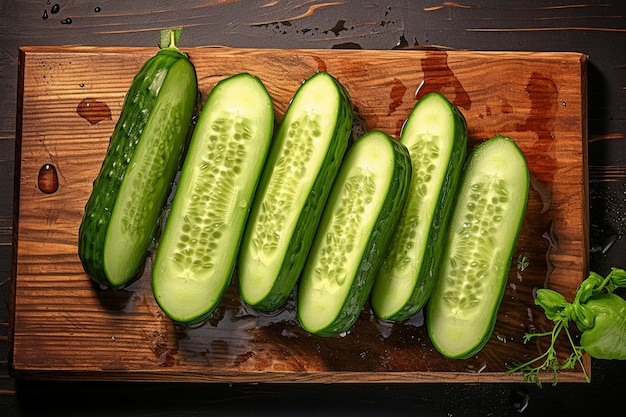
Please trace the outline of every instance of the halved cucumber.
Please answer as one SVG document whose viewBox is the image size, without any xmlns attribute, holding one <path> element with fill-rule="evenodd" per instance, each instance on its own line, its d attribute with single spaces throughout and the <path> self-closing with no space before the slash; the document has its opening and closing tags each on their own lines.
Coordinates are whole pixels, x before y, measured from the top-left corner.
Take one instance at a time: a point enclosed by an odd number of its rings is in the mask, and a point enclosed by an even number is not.
<svg viewBox="0 0 626 417">
<path fill-rule="evenodd" d="M 408 118 L 401 133 L 400 142 L 407 146 L 411 157 L 413 172 L 409 194 L 390 249 L 375 280 L 371 296 L 371 306 L 374 313 L 379 318 L 398 321 L 407 319 L 422 309 L 431 294 L 436 274 L 437 261 L 443 246 L 443 238 L 453 203 L 455 192 L 466 155 L 468 133 L 465 119 L 455 106 L 439 93 L 430 93 L 422 98 L 415 106 Z"/>
<path fill-rule="evenodd" d="M 152 273 L 153 292 L 160 307 L 172 319 L 179 322 L 193 323 L 203 320 L 214 310 L 231 280 L 234 265 L 250 206 L 270 144 L 274 123 L 273 103 L 261 81 L 252 75 L 243 73 L 222 80 L 213 88 L 204 105 L 193 134 L 157 251 Z"/>
<path fill-rule="evenodd" d="M 93 186 L 79 229 L 78 252 L 83 268 L 92 279 L 105 287 L 118 288 L 126 286 L 140 275 L 168 195 L 182 158 L 197 101 L 197 80 L 195 70 L 187 55 L 178 50 L 173 39 L 180 34 L 166 29 L 162 49 L 145 63 L 135 76 L 125 98 L 119 119 L 111 136 L 107 152 Z"/>
<path fill-rule="evenodd" d="M 468 159 L 458 191 L 446 239 L 446 245 L 441 259 L 442 263 L 435 286 L 426 308 L 426 323 L 430 339 L 440 353 L 449 358 L 468 358 L 478 352 L 487 342 L 493 331 L 507 280 L 512 256 L 523 221 L 529 190 L 529 173 L 526 161 L 521 151 L 511 139 L 498 135 L 482 143 L 473 151 Z"/>
<path fill-rule="evenodd" d="M 405 146 L 380 131 L 373 131 L 364 135 L 349 149 L 333 186 L 299 284 L 297 304 L 297 315 L 301 325 L 308 332 L 322 336 L 335 336 L 350 329 L 359 316 L 368 297 L 376 274 L 390 243 L 407 196 L 411 175 L 411 165 L 409 153 Z"/>
<path fill-rule="evenodd" d="M 302 269 L 332 183 L 336 176 L 351 133 L 353 113 L 350 101 L 343 87 L 329 73 L 319 72 L 308 79 L 300 86 L 286 112 L 271 148 L 251 211 L 239 258 L 237 276 L 241 296 L 246 303 L 262 311 L 272 311 L 282 306 L 294 287 Z"/>
</svg>

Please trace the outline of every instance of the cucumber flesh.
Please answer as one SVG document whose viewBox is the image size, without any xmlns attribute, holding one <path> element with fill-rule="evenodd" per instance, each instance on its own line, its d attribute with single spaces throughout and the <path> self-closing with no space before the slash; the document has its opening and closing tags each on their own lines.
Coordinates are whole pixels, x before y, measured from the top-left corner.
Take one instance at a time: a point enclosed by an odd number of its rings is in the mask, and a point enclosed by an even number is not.
<svg viewBox="0 0 626 417">
<path fill-rule="evenodd" d="M 409 116 L 402 130 L 400 141 L 409 149 L 413 170 L 410 191 L 393 241 L 388 254 L 375 281 L 371 296 L 371 305 L 374 313 L 378 318 L 398 321 L 408 319 L 423 308 L 432 291 L 436 274 L 437 260 L 443 245 L 443 236 L 452 206 L 455 192 L 466 155 L 467 141 L 467 127 L 463 114 L 440 93 L 429 93 L 418 102 Z"/>
<path fill-rule="evenodd" d="M 154 133 L 144 136 L 137 146 L 120 187 L 117 200 L 112 213 L 104 244 L 104 268 L 112 286 L 121 286 L 139 268 L 155 230 L 157 222 L 181 159 L 189 125 L 193 114 L 194 105 L 188 105 L 182 113 L 173 108 L 172 104 L 179 100 L 195 103 L 196 99 L 195 77 L 190 74 L 191 69 L 188 61 L 180 60 L 171 67 L 169 75 L 164 81 L 144 131 Z"/>
<path fill-rule="evenodd" d="M 300 281 L 298 292 L 297 315 L 301 325 L 308 332 L 322 336 L 334 336 L 346 331 L 353 325 L 363 308 L 372 287 L 373 280 L 388 247 L 408 193 L 411 171 L 410 159 L 407 148 L 380 131 L 372 131 L 362 136 L 348 151 L 337 178 L 333 186 Z"/>
<path fill-rule="evenodd" d="M 195 323 L 207 318 L 217 305 L 230 282 L 244 227 L 252 200 L 269 147 L 274 125 L 273 103 L 261 81 L 250 74 L 241 73 L 222 80 L 212 90 L 204 105 L 193 134 L 157 251 L 152 273 L 152 286 L 155 297 L 162 310 L 176 322 Z"/>
<path fill-rule="evenodd" d="M 470 155 L 458 190 L 456 204 L 452 214 L 438 278 L 426 309 L 426 323 L 430 339 L 438 351 L 446 357 L 463 359 L 470 357 L 482 349 L 492 334 L 508 277 L 512 256 L 523 221 L 529 190 L 529 173 L 526 161 L 521 151 L 511 139 L 501 136 L 495 136 L 479 145 Z"/>
<path fill-rule="evenodd" d="M 352 108 L 347 95 L 342 86 L 328 73 L 319 72 L 305 81 L 297 91 L 285 114 L 271 148 L 251 211 L 238 263 L 238 281 L 241 297 L 248 304 L 262 311 L 272 311 L 282 306 L 292 291 L 301 272 L 332 183 L 337 173 L 348 143 L 352 126 Z"/>
</svg>

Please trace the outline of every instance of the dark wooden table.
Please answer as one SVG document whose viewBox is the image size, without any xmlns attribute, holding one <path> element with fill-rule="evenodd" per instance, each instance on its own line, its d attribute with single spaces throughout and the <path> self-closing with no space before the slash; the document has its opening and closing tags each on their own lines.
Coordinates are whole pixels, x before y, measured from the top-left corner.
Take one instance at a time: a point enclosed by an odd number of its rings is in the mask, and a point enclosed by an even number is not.
<svg viewBox="0 0 626 417">
<path fill-rule="evenodd" d="M 136 0 L 129 2 L 107 0 L 60 2 L 41 0 L 16 1 L 0 0 L 0 30 L 2 42 L 0 66 L 0 196 L 0 416 L 62 415 L 295 415 L 425 415 L 432 416 L 545 414 L 574 416 L 586 415 L 599 409 L 614 412 L 623 410 L 622 391 L 626 362 L 592 361 L 592 382 L 539 387 L 523 383 L 495 383 L 475 385 L 441 383 L 415 384 L 310 384 L 139 383 L 14 380 L 7 371 L 11 274 L 18 47 L 32 45 L 154 46 L 160 28 L 185 26 L 181 47 L 216 45 L 252 48 L 356 48 L 378 50 L 421 47 L 489 51 L 521 51 L 580 52 L 588 55 L 588 144 L 590 224 L 590 269 L 605 274 L 611 266 L 626 267 L 626 165 L 626 6 L 619 0 L 581 2 L 472 0 L 460 2 L 424 1 L 350 1 L 328 2 L 282 1 L 243 2 L 229 1 L 196 1 L 174 2 Z"/>
</svg>

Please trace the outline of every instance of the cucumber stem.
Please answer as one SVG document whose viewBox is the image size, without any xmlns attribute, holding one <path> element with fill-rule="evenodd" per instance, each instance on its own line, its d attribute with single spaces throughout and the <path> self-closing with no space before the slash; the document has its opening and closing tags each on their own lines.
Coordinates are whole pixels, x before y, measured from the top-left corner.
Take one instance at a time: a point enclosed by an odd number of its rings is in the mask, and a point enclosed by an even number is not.
<svg viewBox="0 0 626 417">
<path fill-rule="evenodd" d="M 161 30 L 160 35 L 160 41 L 158 45 L 160 49 L 169 49 L 178 50 L 176 44 L 180 39 L 182 31 L 182 28 L 171 28 L 167 29 Z"/>
</svg>

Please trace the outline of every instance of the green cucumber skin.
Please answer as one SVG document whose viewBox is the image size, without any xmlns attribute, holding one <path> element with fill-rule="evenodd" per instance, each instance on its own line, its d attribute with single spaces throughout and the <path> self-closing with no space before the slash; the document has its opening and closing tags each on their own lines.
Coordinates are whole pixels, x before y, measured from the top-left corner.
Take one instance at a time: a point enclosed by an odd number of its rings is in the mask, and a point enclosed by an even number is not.
<svg viewBox="0 0 626 417">
<path fill-rule="evenodd" d="M 183 154 L 197 100 L 197 82 L 195 70 L 186 55 L 173 48 L 162 49 L 145 63 L 135 76 L 126 95 L 120 116 L 113 131 L 100 171 L 93 183 L 93 187 L 79 228 L 78 253 L 85 272 L 95 281 L 106 287 L 119 288 L 127 285 L 139 276 L 160 215 Z M 108 274 L 104 259 L 105 246 L 112 215 L 128 168 L 135 157 L 135 152 L 141 142 L 154 141 L 159 129 L 170 129 L 169 146 L 172 150 L 163 166 L 167 166 L 158 178 L 149 179 L 158 191 L 145 200 L 136 202 L 138 208 L 152 206 L 144 222 L 141 232 L 128 238 L 134 241 L 134 249 L 128 252 L 143 255 L 134 259 L 119 259 L 120 264 L 125 264 L 129 272 L 125 277 L 112 279 Z M 180 86 L 168 87 L 180 90 L 177 94 L 169 92 L 179 98 L 167 104 L 171 110 L 166 120 L 151 122 L 151 116 L 161 92 L 161 88 L 169 77 L 180 80 Z M 162 155 L 142 155 L 147 158 L 161 156 Z M 174 119 L 183 125 L 175 126 Z"/>
<path fill-rule="evenodd" d="M 390 244 L 408 194 L 412 169 L 409 152 L 404 145 L 385 134 L 379 131 L 370 131 L 357 140 L 353 147 L 366 140 L 368 136 L 381 134 L 385 136 L 393 148 L 394 155 L 393 168 L 393 173 L 386 196 L 371 233 L 368 238 L 347 296 L 340 311 L 335 320 L 323 329 L 316 330 L 308 327 L 298 308 L 297 315 L 301 325 L 305 330 L 313 334 L 324 337 L 330 337 L 337 336 L 349 330 L 359 317 L 368 298 L 376 275 Z M 308 272 L 313 270 L 317 267 L 309 259 L 306 264 L 301 279 L 305 279 Z M 330 198 L 322 217 L 332 214 L 332 202 Z M 320 229 L 316 232 L 316 240 L 323 238 L 324 230 Z M 299 289 L 297 308 L 303 297 L 302 289 Z M 344 163 L 340 170 L 351 168 Z M 341 182 L 336 182 L 333 187 L 342 186 Z M 316 247 L 314 242 L 312 250 Z M 340 172 L 338 179 L 342 176 Z"/>
<path fill-rule="evenodd" d="M 438 259 L 443 248 L 445 233 L 450 215 L 454 204 L 454 198 L 467 152 L 468 131 L 466 121 L 460 110 L 439 93 L 429 93 L 418 102 L 407 119 L 400 137 L 400 142 L 408 146 L 413 139 L 409 136 L 416 130 L 420 133 L 420 126 L 411 126 L 420 112 L 428 112 L 429 100 L 441 100 L 449 106 L 451 123 L 454 127 L 451 137 L 441 139 L 452 142 L 447 164 L 446 173 L 440 188 L 435 210 L 430 218 L 421 218 L 417 220 L 430 223 L 428 235 L 421 238 L 426 240 L 423 254 L 415 253 L 417 265 L 413 272 L 414 278 L 413 288 L 409 297 L 403 307 L 392 314 L 382 313 L 383 307 L 378 308 L 379 303 L 384 303 L 384 294 L 387 286 L 386 282 L 394 272 L 394 262 L 401 262 L 402 258 L 397 251 L 405 249 L 399 245 L 406 245 L 408 236 L 397 236 L 376 280 L 372 292 L 371 302 L 373 313 L 381 319 L 393 321 L 402 321 L 408 319 L 421 310 L 425 305 L 432 292 L 437 274 Z M 408 199 L 397 229 L 398 233 L 405 228 L 409 228 L 412 221 L 407 213 L 411 198 L 419 198 L 419 196 L 410 192 Z M 414 164 L 413 175 L 417 175 L 419 171 Z"/>
<path fill-rule="evenodd" d="M 291 242 L 283 256 L 282 266 L 274 278 L 274 284 L 265 297 L 257 302 L 251 302 L 244 298 L 244 302 L 258 310 L 268 312 L 273 311 L 281 307 L 294 289 L 303 267 L 332 184 L 336 176 L 347 147 L 351 132 L 353 120 L 353 112 L 351 101 L 345 88 L 328 73 L 319 72 L 304 82 L 295 94 L 293 104 L 299 92 L 303 91 L 309 82 L 318 77 L 325 77 L 336 86 L 339 97 L 338 113 L 332 137 L 317 177 L 311 187 L 306 200 L 301 210 L 291 236 L 281 236 L 281 239 L 287 239 Z M 276 146 L 272 146 L 268 158 L 252 209 L 251 220 L 247 225 L 239 261 L 238 275 L 241 295 L 245 293 L 241 287 L 246 284 L 246 272 L 254 268 L 255 257 L 252 252 L 254 247 L 251 238 L 255 223 L 251 221 L 256 217 L 254 211 L 260 209 L 273 171 L 273 165 L 281 150 Z M 284 133 L 282 124 L 276 137 Z M 289 106 L 285 118 L 293 107 Z"/>
<path fill-rule="evenodd" d="M 528 198 L 530 178 L 526 159 L 514 141 L 507 137 L 497 135 L 477 146 L 468 158 L 457 193 L 456 204 L 453 210 L 446 239 L 446 246 L 441 259 L 441 266 L 433 292 L 426 306 L 426 324 L 431 342 L 443 356 L 454 359 L 467 359 L 481 350 L 492 335 L 497 318 L 498 310 L 503 297 L 513 255 L 522 226 Z M 508 195 L 503 211 L 498 212 L 502 206 L 473 213 L 480 204 L 474 202 L 481 196 L 479 187 L 485 184 L 485 177 L 489 177 L 489 185 L 500 185 L 500 193 Z M 480 267 L 479 281 L 465 283 L 453 276 L 470 274 L 476 266 Z M 470 233 L 469 226 L 479 228 L 489 227 L 484 239 L 482 231 L 478 235 Z M 485 253 L 485 248 L 493 248 L 488 261 L 479 257 Z M 482 214 L 493 215 L 490 219 L 478 221 Z M 469 300 L 469 305 L 457 306 Z M 481 251 L 471 250 L 480 247 Z M 463 235 L 471 237 L 464 240 Z M 501 186 L 506 181 L 507 187 Z"/>
<path fill-rule="evenodd" d="M 274 110 L 272 100 L 260 79 L 248 73 L 240 73 L 226 78 L 216 84 L 205 101 L 193 133 L 157 250 L 152 271 L 152 290 L 158 305 L 169 318 L 181 324 L 195 324 L 203 321 L 214 311 L 232 279 L 245 225 L 270 145 L 274 126 Z"/>
</svg>

